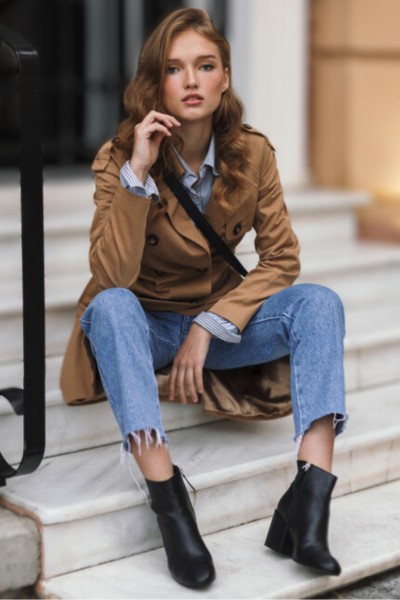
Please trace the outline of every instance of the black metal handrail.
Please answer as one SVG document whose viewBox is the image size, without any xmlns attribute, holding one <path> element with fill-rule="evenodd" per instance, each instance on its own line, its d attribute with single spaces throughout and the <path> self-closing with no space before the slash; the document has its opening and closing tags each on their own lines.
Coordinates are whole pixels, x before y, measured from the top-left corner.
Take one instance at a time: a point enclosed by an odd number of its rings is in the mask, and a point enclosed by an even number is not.
<svg viewBox="0 0 400 600">
<path fill-rule="evenodd" d="M 39 59 L 37 51 L 20 35 L 0 25 L 0 75 L 3 79 L 14 75 L 18 80 L 20 101 L 21 145 L 21 218 L 23 323 L 24 389 L 14 387 L 0 390 L 0 394 L 10 402 L 16 414 L 24 416 L 24 445 L 22 458 L 18 467 L 11 466 L 0 452 L 0 486 L 5 485 L 8 478 L 32 472 L 40 465 L 45 450 L 45 312 L 44 287 L 43 189 L 40 114 L 39 73 Z"/>
</svg>

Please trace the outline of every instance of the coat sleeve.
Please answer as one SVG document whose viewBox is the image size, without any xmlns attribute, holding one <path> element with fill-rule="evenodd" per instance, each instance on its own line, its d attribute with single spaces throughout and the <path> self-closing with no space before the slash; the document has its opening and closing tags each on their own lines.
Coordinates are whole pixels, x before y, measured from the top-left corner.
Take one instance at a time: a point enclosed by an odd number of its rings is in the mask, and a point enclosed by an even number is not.
<svg viewBox="0 0 400 600">
<path fill-rule="evenodd" d="M 108 142 L 101 148 L 92 165 L 95 181 L 95 189 L 94 200 L 96 207 L 90 234 L 90 250 L 89 255 L 90 267 L 94 278 L 101 288 L 119 287 L 130 288 L 135 282 L 139 273 L 144 248 L 147 217 L 150 207 L 150 199 L 133 194 L 122 186 L 119 178 L 120 166 L 113 149 L 112 142 Z"/>
<path fill-rule="evenodd" d="M 239 285 L 214 304 L 209 310 L 232 322 L 242 331 L 257 310 L 268 297 L 291 285 L 298 276 L 300 269 L 298 240 L 292 228 L 287 209 L 283 198 L 283 194 L 275 159 L 274 150 L 263 137 L 264 148 L 259 168 L 259 182 L 257 203 L 254 224 L 254 228 L 256 232 L 255 248 L 259 257 L 258 264 L 245 278 Z"/>
</svg>

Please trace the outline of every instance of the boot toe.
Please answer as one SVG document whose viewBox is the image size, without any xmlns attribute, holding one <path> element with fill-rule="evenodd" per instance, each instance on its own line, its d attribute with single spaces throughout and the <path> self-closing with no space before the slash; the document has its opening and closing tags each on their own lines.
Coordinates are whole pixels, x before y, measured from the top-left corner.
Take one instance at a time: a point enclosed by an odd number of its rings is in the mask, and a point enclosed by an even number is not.
<svg viewBox="0 0 400 600">
<path fill-rule="evenodd" d="M 341 567 L 337 560 L 332 556 L 331 555 L 330 560 L 326 560 L 326 564 L 324 564 L 324 571 L 328 574 L 337 576 L 340 575 L 341 571 Z"/>
<path fill-rule="evenodd" d="M 323 553 L 321 552 L 317 554 L 312 553 L 308 554 L 303 552 L 301 556 L 294 556 L 293 559 L 298 563 L 316 570 L 321 573 L 328 575 L 338 575 L 341 573 L 341 569 L 340 565 L 336 559 L 329 553 Z"/>
<path fill-rule="evenodd" d="M 329 552 L 324 552 L 326 553 L 321 552 L 314 562 L 318 570 L 326 574 L 331 575 L 339 575 L 341 572 L 341 568 L 338 562 Z"/>
<path fill-rule="evenodd" d="M 180 585 L 191 588 L 203 588 L 211 584 L 216 579 L 216 572 L 212 561 L 208 560 L 198 560 L 189 565 L 187 565 L 183 568 L 177 569 L 170 567 L 170 570 L 173 577 Z"/>
</svg>

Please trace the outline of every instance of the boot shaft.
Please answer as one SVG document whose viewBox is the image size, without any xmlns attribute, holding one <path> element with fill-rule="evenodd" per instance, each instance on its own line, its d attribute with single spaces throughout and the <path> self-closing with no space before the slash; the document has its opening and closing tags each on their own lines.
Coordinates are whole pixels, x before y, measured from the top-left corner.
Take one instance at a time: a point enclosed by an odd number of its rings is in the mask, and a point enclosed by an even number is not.
<svg viewBox="0 0 400 600">
<path fill-rule="evenodd" d="M 151 501 L 151 509 L 158 515 L 167 514 L 171 511 L 175 511 L 178 509 L 188 509 L 194 514 L 193 508 L 185 485 L 182 476 L 180 469 L 175 465 L 173 466 L 174 474 L 170 479 L 163 481 L 152 481 L 146 479 L 146 483 L 149 490 Z"/>
<path fill-rule="evenodd" d="M 304 461 L 297 461 L 298 471 L 294 480 L 279 502 L 278 507 L 278 511 L 285 515 L 288 521 L 298 509 L 308 511 L 312 504 L 319 513 L 319 507 L 324 506 L 329 508 L 329 504 L 333 489 L 338 478 L 326 471 L 316 466 Z"/>
</svg>

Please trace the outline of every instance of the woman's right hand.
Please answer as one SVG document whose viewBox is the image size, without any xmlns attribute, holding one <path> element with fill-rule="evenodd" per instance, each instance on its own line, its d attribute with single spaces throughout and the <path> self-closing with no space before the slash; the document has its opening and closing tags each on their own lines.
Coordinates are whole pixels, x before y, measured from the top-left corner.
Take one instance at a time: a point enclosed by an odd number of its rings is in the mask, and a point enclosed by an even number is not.
<svg viewBox="0 0 400 600">
<path fill-rule="evenodd" d="M 153 110 L 149 112 L 143 120 L 135 126 L 134 141 L 132 155 L 130 162 L 131 168 L 135 174 L 144 184 L 150 169 L 157 159 L 161 142 L 164 138 L 172 135 L 170 130 L 174 127 L 179 127 L 180 125 L 176 118 L 170 115 L 158 112 Z"/>
</svg>

